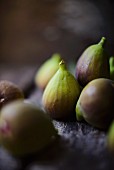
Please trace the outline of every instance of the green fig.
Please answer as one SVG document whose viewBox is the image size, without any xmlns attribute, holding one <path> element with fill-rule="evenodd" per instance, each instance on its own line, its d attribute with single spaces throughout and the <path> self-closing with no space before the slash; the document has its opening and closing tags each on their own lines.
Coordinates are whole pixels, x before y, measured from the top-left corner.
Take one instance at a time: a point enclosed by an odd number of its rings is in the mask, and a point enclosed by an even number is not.
<svg viewBox="0 0 114 170">
<path fill-rule="evenodd" d="M 113 120 L 109 128 L 107 135 L 107 147 L 109 150 L 110 151 L 113 153 L 114 153 L 114 122 Z"/>
<path fill-rule="evenodd" d="M 76 107 L 76 117 L 78 121 L 84 120 L 95 127 L 102 129 L 107 129 L 109 126 L 114 117 L 114 103 L 113 105 L 114 97 L 114 83 L 112 80 L 104 78 L 100 78 L 93 80 L 86 85 L 83 89 L 77 102 Z"/>
<path fill-rule="evenodd" d="M 50 144 L 55 139 L 57 135 L 57 131 L 52 123 L 52 122 L 48 116 L 41 110 L 32 104 L 18 100 L 19 101 L 14 101 L 4 106 L 1 111 L 0 122 L 0 143 L 7 151 L 15 156 L 17 156 L 22 157 L 27 155 L 28 154 L 32 154 L 36 152 L 40 151 Z"/>
<path fill-rule="evenodd" d="M 47 84 L 52 77 L 56 72 L 58 70 L 59 66 L 58 67 L 60 60 L 61 62 L 61 58 L 60 54 L 56 53 L 54 54 L 53 54 L 51 58 L 50 58 L 42 64 L 42 65 L 38 70 L 35 76 L 35 82 L 38 87 L 43 90 L 44 90 Z"/>
<path fill-rule="evenodd" d="M 83 87 L 92 80 L 98 78 L 110 78 L 109 60 L 109 59 L 104 49 L 104 46 L 106 38 L 102 37 L 101 41 L 97 44 L 89 46 L 82 54 L 78 60 L 76 66 L 75 72 L 75 76 L 80 85 Z"/>
<path fill-rule="evenodd" d="M 58 70 L 49 82 L 44 91 L 42 98 L 42 102 L 43 106 L 46 111 L 51 117 L 51 118 L 60 120 L 64 120 L 70 117 L 73 117 L 71 116 L 75 111 L 75 106 L 77 101 L 80 94 L 80 87 L 77 81 L 74 77 L 67 69 L 64 61 L 62 60 L 59 64 L 59 68 Z"/>
<path fill-rule="evenodd" d="M 110 72 L 110 79 L 113 80 L 114 80 L 114 56 L 111 56 L 109 59 Z"/>
<path fill-rule="evenodd" d="M 10 102 L 17 99 L 22 99 L 23 100 L 24 99 L 24 95 L 21 89 L 15 84 L 9 81 L 5 80 L 1 80 L 0 83 L 0 109 L 6 104 L 9 102 Z"/>
</svg>

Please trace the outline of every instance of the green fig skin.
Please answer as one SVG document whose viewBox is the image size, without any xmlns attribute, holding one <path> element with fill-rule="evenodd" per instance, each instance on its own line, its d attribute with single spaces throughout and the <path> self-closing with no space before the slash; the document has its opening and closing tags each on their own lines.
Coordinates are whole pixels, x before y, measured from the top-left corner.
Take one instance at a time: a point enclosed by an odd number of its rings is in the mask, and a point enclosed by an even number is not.
<svg viewBox="0 0 114 170">
<path fill-rule="evenodd" d="M 57 137 L 57 131 L 54 127 L 51 120 L 50 119 L 43 111 L 33 105 L 34 104 L 27 103 L 20 101 L 14 101 L 4 106 L 1 111 L 0 124 L 0 144 L 10 153 L 15 156 L 23 157 L 27 155 L 35 153 L 42 150 L 50 144 L 51 144 L 53 140 Z"/>
<path fill-rule="evenodd" d="M 114 154 L 114 122 L 113 120 L 109 128 L 107 135 L 107 147 L 110 152 Z"/>
<path fill-rule="evenodd" d="M 20 99 L 24 100 L 24 94 L 22 90 L 15 84 L 9 81 L 5 80 L 1 80 L 0 83 L 0 109 L 6 104 L 9 102 L 10 102 L 14 100 Z"/>
<path fill-rule="evenodd" d="M 51 58 L 50 58 L 41 65 L 41 66 L 36 73 L 35 78 L 35 84 L 42 90 L 44 90 L 47 84 L 54 74 L 55 74 L 59 67 L 59 62 L 61 61 L 61 57 L 60 54 L 56 53 L 54 54 L 53 54 Z"/>
<path fill-rule="evenodd" d="M 68 71 L 65 64 L 63 60 L 62 60 L 59 65 L 59 69 L 49 82 L 44 91 L 42 98 L 42 104 L 47 113 L 49 114 L 52 119 L 63 120 L 67 120 L 73 114 L 75 114 L 75 106 L 81 92 L 80 87 L 77 81 L 73 75 Z"/>
<path fill-rule="evenodd" d="M 114 108 L 113 104 L 114 98 L 114 83 L 112 80 L 104 78 L 101 78 L 93 80 L 86 85 L 83 89 L 77 102 L 76 107 L 76 117 L 78 121 L 82 121 L 83 119 L 91 125 L 100 129 L 107 129 L 109 126 L 114 117 Z"/>
<path fill-rule="evenodd" d="M 109 63 L 109 59 L 104 49 L 104 44 L 106 39 L 103 36 L 101 40 L 98 44 L 97 44 L 89 46 L 82 54 L 78 60 L 76 66 L 75 72 L 75 76 L 80 85 L 83 87 L 88 83 L 94 79 L 99 78 L 110 78 L 110 72 Z"/>
<path fill-rule="evenodd" d="M 109 59 L 110 71 L 110 79 L 113 80 L 114 80 L 114 56 L 111 56 Z"/>
</svg>

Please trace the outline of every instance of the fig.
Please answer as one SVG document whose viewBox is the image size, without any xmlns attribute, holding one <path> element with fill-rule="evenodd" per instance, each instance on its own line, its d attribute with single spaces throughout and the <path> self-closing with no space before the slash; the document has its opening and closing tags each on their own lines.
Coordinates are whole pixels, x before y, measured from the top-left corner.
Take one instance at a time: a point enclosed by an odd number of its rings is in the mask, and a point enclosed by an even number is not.
<svg viewBox="0 0 114 170">
<path fill-rule="evenodd" d="M 49 82 L 46 87 L 43 94 L 42 99 L 42 104 L 47 113 L 51 116 L 51 118 L 59 120 L 66 120 L 72 117 L 71 115 L 75 113 L 75 106 L 77 101 L 80 94 L 80 87 L 77 81 L 73 75 L 69 72 L 64 61 L 62 60 L 59 64 L 59 68 L 58 70 Z"/>
<path fill-rule="evenodd" d="M 99 79 L 95 79 L 88 83 L 83 89 L 77 102 L 76 107 L 76 117 L 78 121 L 84 120 L 93 126 L 98 128 L 101 129 L 107 129 L 109 126 L 114 117 L 114 103 L 113 105 L 114 97 L 114 83 L 112 80 L 104 78 L 97 78 Z"/>
<path fill-rule="evenodd" d="M 114 80 L 114 56 L 111 56 L 109 59 L 110 72 L 110 79 L 113 80 Z"/>
<path fill-rule="evenodd" d="M 107 134 L 107 146 L 110 152 L 111 151 L 113 154 L 114 152 L 114 120 L 112 121 Z"/>
<path fill-rule="evenodd" d="M 57 131 L 54 127 L 54 126 L 51 120 L 48 116 L 48 115 L 44 113 L 45 112 L 41 110 L 37 107 L 33 105 L 33 104 L 18 100 L 19 101 L 13 101 L 6 105 L 1 109 L 0 124 L 0 144 L 10 153 L 15 156 L 17 156 L 22 157 L 27 155 L 28 154 L 32 154 L 37 152 L 40 151 L 53 142 L 57 135 Z"/>
<path fill-rule="evenodd" d="M 61 57 L 60 54 L 56 53 L 54 54 L 53 54 L 51 58 L 50 58 L 41 65 L 41 66 L 37 71 L 35 77 L 35 82 L 38 87 L 43 90 L 44 90 L 47 84 L 54 74 L 55 74 L 59 67 L 59 62 L 61 61 Z"/>
<path fill-rule="evenodd" d="M 1 80 L 0 83 L 0 109 L 6 104 L 11 101 L 18 99 L 24 99 L 24 95 L 21 89 L 15 84 L 9 81 L 5 80 Z"/>
<path fill-rule="evenodd" d="M 87 48 L 82 54 L 79 58 L 77 62 L 75 72 L 75 76 L 80 85 L 83 87 L 92 80 L 98 78 L 110 78 L 109 60 L 109 58 L 106 52 L 105 51 L 104 46 L 106 39 L 105 37 L 102 37 L 101 41 L 97 44 L 92 45 Z"/>
</svg>

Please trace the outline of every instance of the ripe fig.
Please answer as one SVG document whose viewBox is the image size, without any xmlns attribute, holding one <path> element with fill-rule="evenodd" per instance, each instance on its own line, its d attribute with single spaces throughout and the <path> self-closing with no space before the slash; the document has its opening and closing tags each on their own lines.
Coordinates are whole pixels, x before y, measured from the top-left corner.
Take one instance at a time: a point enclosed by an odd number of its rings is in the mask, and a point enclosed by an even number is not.
<svg viewBox="0 0 114 170">
<path fill-rule="evenodd" d="M 111 56 L 109 59 L 110 71 L 110 79 L 113 80 L 114 80 L 114 56 Z"/>
<path fill-rule="evenodd" d="M 78 60 L 76 65 L 75 74 L 77 80 L 82 87 L 83 87 L 92 80 L 98 78 L 110 78 L 109 60 L 109 59 L 104 49 L 104 46 L 106 38 L 102 37 L 101 41 L 97 44 L 89 46 L 82 54 Z"/>
<path fill-rule="evenodd" d="M 78 121 L 81 121 L 83 119 L 90 124 L 98 128 L 103 129 L 107 129 L 109 126 L 111 122 L 114 117 L 114 103 L 113 105 L 114 97 L 114 83 L 112 80 L 104 78 L 100 78 L 93 80 L 86 85 L 83 89 L 76 105 L 76 117 Z"/>
<path fill-rule="evenodd" d="M 2 106 L 11 101 L 18 99 L 24 99 L 24 95 L 21 89 L 15 84 L 9 81 L 5 80 L 1 80 L 0 83 L 0 108 L 2 108 Z"/>
<path fill-rule="evenodd" d="M 51 58 L 50 57 L 47 61 L 46 60 L 43 64 L 38 70 L 35 76 L 35 82 L 38 87 L 43 90 L 44 90 L 47 84 L 54 74 L 55 74 L 59 67 L 59 62 L 61 61 L 61 57 L 60 54 L 56 53 L 54 54 L 53 54 Z"/>
<path fill-rule="evenodd" d="M 49 82 L 44 91 L 42 98 L 42 103 L 46 112 L 52 117 L 50 118 L 61 120 L 65 120 L 73 116 L 71 116 L 75 111 L 75 106 L 77 101 L 80 94 L 80 87 L 77 81 L 74 77 L 67 69 L 65 64 L 63 60 L 59 63 L 59 68 L 58 70 Z"/>
<path fill-rule="evenodd" d="M 27 155 L 28 154 L 32 154 L 41 150 L 53 142 L 57 135 L 57 131 L 52 123 L 52 122 L 48 116 L 41 110 L 32 104 L 18 100 L 19 101 L 14 101 L 4 106 L 1 111 L 0 122 L 0 144 L 10 153 L 16 156 L 22 157 Z"/>
</svg>

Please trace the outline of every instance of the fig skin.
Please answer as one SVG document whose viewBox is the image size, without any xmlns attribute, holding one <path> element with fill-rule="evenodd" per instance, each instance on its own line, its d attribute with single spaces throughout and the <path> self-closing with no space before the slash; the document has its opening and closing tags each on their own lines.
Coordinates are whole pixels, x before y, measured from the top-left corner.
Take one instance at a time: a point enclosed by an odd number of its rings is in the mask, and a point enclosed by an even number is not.
<svg viewBox="0 0 114 170">
<path fill-rule="evenodd" d="M 81 91 L 80 87 L 76 79 L 75 78 L 67 69 L 64 61 L 62 60 L 59 64 L 59 68 L 58 70 L 49 82 L 44 91 L 42 98 L 42 104 L 47 113 L 49 114 L 52 119 L 60 120 L 62 121 L 67 120 L 73 117 L 73 113 L 75 116 L 75 106 Z"/>
<path fill-rule="evenodd" d="M 9 81 L 5 80 L 1 80 L 0 83 L 0 109 L 6 104 L 9 102 L 14 101 L 12 100 L 20 99 L 24 100 L 24 94 L 22 90 L 15 84 Z"/>
<path fill-rule="evenodd" d="M 108 128 L 110 124 L 114 117 L 114 103 L 113 105 L 114 97 L 114 83 L 112 80 L 104 78 L 101 78 L 93 80 L 86 85 L 82 91 L 76 105 L 76 117 L 78 121 L 84 120 L 93 126 L 98 128 L 100 129 L 104 129 L 104 130 Z"/>
<path fill-rule="evenodd" d="M 114 154 L 114 120 L 113 120 L 108 130 L 107 137 L 107 148 L 108 148 L 110 152 Z"/>
<path fill-rule="evenodd" d="M 110 79 L 113 80 L 114 80 L 114 56 L 111 56 L 109 59 L 110 71 Z"/>
<path fill-rule="evenodd" d="M 24 156 L 35 153 L 42 150 L 43 149 L 47 146 L 52 143 L 57 136 L 57 131 L 54 127 L 50 118 L 41 110 L 32 104 L 24 102 L 20 101 L 15 101 L 8 104 L 3 107 L 1 111 L 0 122 L 0 144 L 10 153 L 15 156 L 23 157 Z"/>
<path fill-rule="evenodd" d="M 88 83 L 94 79 L 99 78 L 110 78 L 110 73 L 109 62 L 109 58 L 105 51 L 104 46 L 106 39 L 105 37 L 102 37 L 101 41 L 97 44 L 92 45 L 87 48 L 82 54 L 79 58 L 77 62 L 75 72 L 75 76 L 80 85 L 83 87 Z"/>
<path fill-rule="evenodd" d="M 45 61 L 37 71 L 35 77 L 35 82 L 36 86 L 40 88 L 42 90 L 44 90 L 46 86 L 49 81 L 53 76 L 55 74 L 59 67 L 59 62 L 61 61 L 61 57 L 60 54 L 56 53 L 52 55 L 52 57 Z"/>
</svg>

